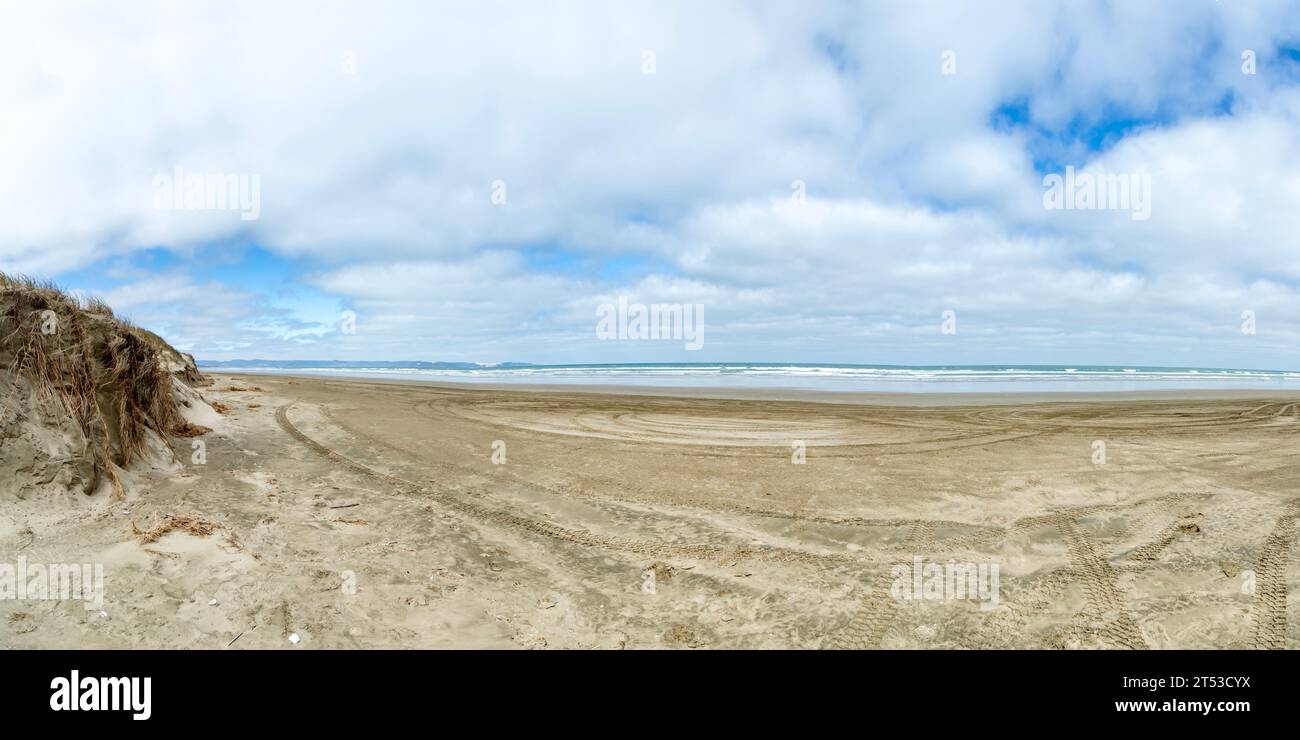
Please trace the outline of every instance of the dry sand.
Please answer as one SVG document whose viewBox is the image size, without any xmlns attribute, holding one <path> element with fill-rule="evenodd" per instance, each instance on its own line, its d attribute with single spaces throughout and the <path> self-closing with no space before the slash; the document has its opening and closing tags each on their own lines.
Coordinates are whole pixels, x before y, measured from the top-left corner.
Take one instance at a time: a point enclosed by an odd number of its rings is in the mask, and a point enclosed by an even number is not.
<svg viewBox="0 0 1300 740">
<path fill-rule="evenodd" d="M 101 614 L 76 602 L 0 600 L 0 646 L 283 648 L 298 634 L 298 647 L 807 648 L 1280 648 L 1300 645 L 1300 628 L 1286 617 L 1298 577 L 1291 558 L 1300 504 L 1300 398 L 1244 393 L 1071 398 L 799 397 L 795 400 L 671 396 L 473 388 L 272 376 L 218 376 L 204 395 L 227 408 L 202 441 L 207 461 L 196 465 L 187 440 L 175 439 L 179 464 L 133 475 L 125 503 L 100 496 L 16 501 L 0 514 L 0 552 L 39 563 L 104 563 L 107 588 Z M 916 557 L 927 563 L 997 564 L 998 607 L 975 599 L 892 597 L 896 564 L 911 568 Z M 794 465 L 792 443 L 806 444 L 806 463 Z M 1105 443 L 1105 464 L 1094 462 L 1098 441 Z"/>
</svg>

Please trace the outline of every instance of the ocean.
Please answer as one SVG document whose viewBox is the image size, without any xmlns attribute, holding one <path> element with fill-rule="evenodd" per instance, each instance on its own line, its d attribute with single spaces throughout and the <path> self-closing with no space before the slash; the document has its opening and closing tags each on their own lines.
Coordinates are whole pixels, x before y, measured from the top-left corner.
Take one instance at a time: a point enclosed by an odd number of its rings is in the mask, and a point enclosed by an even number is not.
<svg viewBox="0 0 1300 740">
<path fill-rule="evenodd" d="M 822 391 L 937 393 L 1099 392 L 1191 389 L 1204 390 L 1243 389 L 1300 391 L 1300 371 L 1124 366 L 961 366 L 919 366 L 769 363 L 698 363 L 482 366 L 461 368 L 366 366 L 362 363 L 312 365 L 301 361 L 279 364 L 259 360 L 256 364 L 217 363 L 200 369 L 219 371 L 366 378 L 385 378 L 464 383 L 586 385 L 717 388 L 768 388 Z"/>
</svg>

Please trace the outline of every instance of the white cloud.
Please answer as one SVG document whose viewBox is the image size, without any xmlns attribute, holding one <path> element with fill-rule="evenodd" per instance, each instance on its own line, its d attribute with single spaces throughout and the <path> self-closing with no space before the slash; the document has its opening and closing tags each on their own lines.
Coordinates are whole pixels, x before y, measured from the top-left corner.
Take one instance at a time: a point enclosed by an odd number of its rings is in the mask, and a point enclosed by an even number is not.
<svg viewBox="0 0 1300 740">
<path fill-rule="evenodd" d="M 710 352 L 729 359 L 913 361 L 1083 360 L 1160 363 L 1198 342 L 1201 363 L 1298 365 L 1300 264 L 1294 259 L 1300 174 L 1299 102 L 1277 46 L 1300 35 L 1300 20 L 1283 2 L 1058 4 L 1028 2 L 753 5 L 746 3 L 487 3 L 6 5 L 0 12 L 0 268 L 48 274 L 84 269 L 159 246 L 187 253 L 245 240 L 310 266 L 305 281 L 358 311 L 357 336 L 327 332 L 322 307 L 299 313 L 246 288 L 172 274 L 143 277 L 110 293 L 111 299 L 214 357 L 227 354 L 512 360 L 658 359 L 659 347 L 611 347 L 594 341 L 592 306 L 613 294 L 708 302 Z M 1154 202 L 1151 220 L 1136 223 L 1122 213 L 1043 211 L 1036 159 L 1087 168 L 1152 173 Z M 259 174 L 262 186 L 261 219 L 245 223 L 236 214 L 154 210 L 151 177 L 180 165 L 192 172 Z M 1151 119 L 1151 129 L 1117 129 L 1118 142 L 1101 156 L 1060 132 L 1126 119 Z M 590 262 L 574 270 L 537 265 L 515 250 L 551 247 Z M 939 310 L 958 309 L 969 332 L 946 345 L 936 336 Z M 1233 330 L 1245 307 L 1261 314 L 1261 333 L 1244 346 Z M 1023 105 L 1032 127 L 992 126 L 1003 105 Z M 1241 75 L 1239 53 L 1258 51 L 1259 75 Z M 942 51 L 956 51 L 957 75 L 940 74 Z M 793 180 L 807 183 L 808 203 L 790 202 Z M 507 204 L 490 202 L 496 180 L 506 183 Z M 604 272 L 621 258 L 645 268 Z M 654 52 L 655 75 L 642 74 L 646 51 Z"/>
</svg>

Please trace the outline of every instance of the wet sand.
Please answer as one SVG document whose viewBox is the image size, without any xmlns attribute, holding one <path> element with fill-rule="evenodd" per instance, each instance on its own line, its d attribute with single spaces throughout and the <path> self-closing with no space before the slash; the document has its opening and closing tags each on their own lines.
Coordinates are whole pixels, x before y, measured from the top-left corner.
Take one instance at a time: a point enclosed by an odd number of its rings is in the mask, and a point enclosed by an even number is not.
<svg viewBox="0 0 1300 740">
<path fill-rule="evenodd" d="M 1254 392 L 949 397 L 589 388 L 489 388 L 261 375 L 221 376 L 203 394 L 228 409 L 203 443 L 206 460 L 194 463 L 187 439 L 174 441 L 180 460 L 167 470 L 134 475 L 128 501 L 22 502 L 0 519 L 0 547 L 38 562 L 104 562 L 107 576 L 104 617 L 77 604 L 0 601 L 0 643 L 15 646 L 282 648 L 297 634 L 299 647 L 806 648 L 1274 648 L 1300 645 L 1287 605 L 1299 584 L 1292 554 L 1300 503 L 1300 397 Z M 918 568 L 952 564 L 997 567 L 996 596 L 899 585 Z M 147 544 L 130 534 L 182 513 L 212 524 L 211 534 L 172 531 Z"/>
</svg>

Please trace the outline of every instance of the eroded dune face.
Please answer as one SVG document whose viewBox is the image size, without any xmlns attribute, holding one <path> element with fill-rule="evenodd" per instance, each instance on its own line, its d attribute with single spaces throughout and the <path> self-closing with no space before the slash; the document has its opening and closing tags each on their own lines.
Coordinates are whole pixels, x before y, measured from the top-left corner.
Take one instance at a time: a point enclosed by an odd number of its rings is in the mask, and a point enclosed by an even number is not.
<svg viewBox="0 0 1300 740">
<path fill-rule="evenodd" d="M 49 413 L 32 382 L 25 378 L 16 378 L 12 373 L 0 372 L 0 392 L 5 400 L 3 425 L 0 429 L 0 492 L 23 496 L 39 490 L 74 490 L 91 493 L 95 475 L 93 460 L 79 453 L 85 448 L 84 436 L 67 415 Z"/>
<path fill-rule="evenodd" d="M 172 348 L 162 338 L 120 320 L 102 303 L 77 299 L 49 285 L 0 275 L 0 493 L 26 498 L 36 492 L 79 491 L 90 495 L 106 485 L 119 495 L 124 491 L 120 473 L 135 463 L 156 464 L 170 456 L 166 439 L 184 418 L 184 409 L 202 401 L 191 386 L 203 382 L 192 358 Z"/>
</svg>

